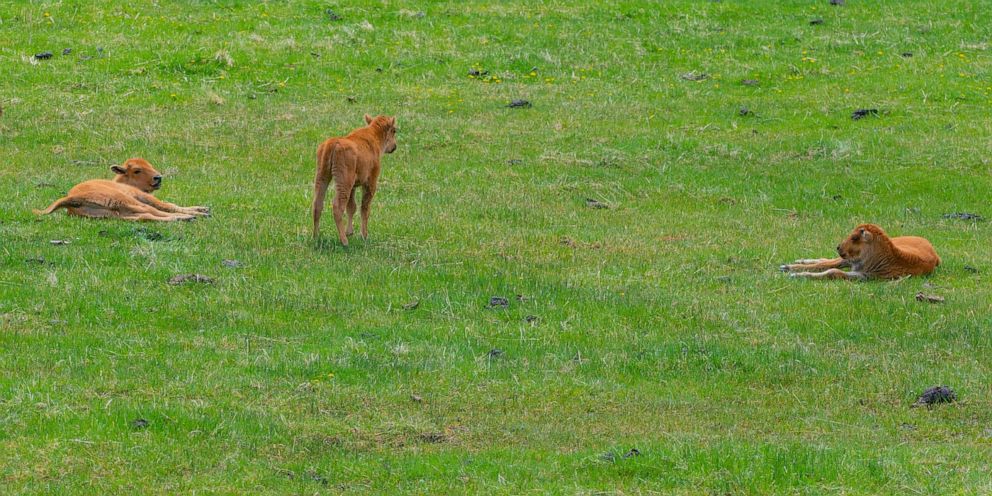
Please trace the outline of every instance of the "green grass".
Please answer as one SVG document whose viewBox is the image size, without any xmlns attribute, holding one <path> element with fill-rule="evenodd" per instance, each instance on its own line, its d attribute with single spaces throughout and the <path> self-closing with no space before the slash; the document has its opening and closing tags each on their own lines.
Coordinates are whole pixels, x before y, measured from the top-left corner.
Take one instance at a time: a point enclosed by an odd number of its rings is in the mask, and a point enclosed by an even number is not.
<svg viewBox="0 0 992 496">
<path fill-rule="evenodd" d="M 943 219 L 945 212 L 973 212 L 991 217 L 992 2 L 809 1 L 497 1 L 404 2 L 238 1 L 2 1 L 0 5 L 0 397 L 0 494 L 881 494 L 984 494 L 992 491 L 992 302 L 989 224 Z M 309 239 L 309 214 L 316 145 L 360 125 L 364 112 L 397 115 L 399 149 L 385 159 L 369 237 L 343 250 L 328 233 L 319 245 Z M 945 262 L 931 278 L 861 283 L 795 281 L 775 271 L 778 263 L 826 254 L 860 221 L 931 239 Z M 134 224 L 32 214 L 84 179 L 110 176 L 108 167 L 130 156 L 144 156 L 167 175 L 160 197 L 180 204 L 211 205 L 213 218 L 178 224 Z M 952 385 L 961 401 L 929 410 L 908 408 L 924 387 Z M 168 286 L 170 276 L 193 272 L 216 278 L 214 285 Z M 919 290 L 947 298 L 941 306 L 914 301 Z M 858 108 L 878 108 L 881 115 L 856 121 L 849 117 Z M 486 309 L 490 296 L 509 297 L 508 309 Z M 533 109 L 504 108 L 515 97 L 531 100 Z M 32 65 L 30 55 L 47 50 L 55 57 Z M 490 72 L 485 81 L 466 75 L 474 66 Z M 610 209 L 587 208 L 585 198 L 602 200 Z M 711 76 L 701 82 L 682 79 L 690 71 Z"/>
</svg>

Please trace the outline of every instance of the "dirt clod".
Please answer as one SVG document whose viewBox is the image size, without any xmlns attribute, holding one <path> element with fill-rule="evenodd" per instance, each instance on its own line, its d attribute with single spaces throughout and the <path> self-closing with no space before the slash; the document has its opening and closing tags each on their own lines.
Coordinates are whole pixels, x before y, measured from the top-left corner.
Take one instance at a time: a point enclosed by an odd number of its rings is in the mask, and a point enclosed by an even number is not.
<svg viewBox="0 0 992 496">
<path fill-rule="evenodd" d="M 506 106 L 509 108 L 531 108 L 532 104 L 528 100 L 520 99 L 514 99 Z"/>
<path fill-rule="evenodd" d="M 243 267 L 243 263 L 238 260 L 232 259 L 224 259 L 226 260 L 222 260 L 222 264 L 224 267 L 231 268 L 238 268 Z"/>
<path fill-rule="evenodd" d="M 977 214 L 965 212 L 956 212 L 952 213 L 943 214 L 942 218 L 947 219 L 953 219 L 971 221 L 980 222 L 985 220 L 983 216 Z"/>
<path fill-rule="evenodd" d="M 829 0 L 830 5 L 837 6 L 841 6 L 845 5 L 845 0 Z"/>
<path fill-rule="evenodd" d="M 485 76 L 489 74 L 489 70 L 471 69 L 468 73 L 469 76 L 477 77 L 481 77 Z"/>
<path fill-rule="evenodd" d="M 901 53 L 901 56 L 904 58 L 910 58 L 914 56 L 913 52 L 907 52 L 909 51 Z"/>
<path fill-rule="evenodd" d="M 809 21 L 810 26 L 811 25 L 822 25 L 824 22 L 825 21 L 821 18 L 816 18 Z"/>
<path fill-rule="evenodd" d="M 419 307 L 420 302 L 419 298 L 418 300 L 414 300 L 403 305 L 402 308 L 405 310 L 410 311 L 415 309 Z"/>
<path fill-rule="evenodd" d="M 622 456 L 624 459 L 638 456 L 641 454 L 639 450 L 635 448 L 632 448 Z"/>
<path fill-rule="evenodd" d="M 45 51 L 45 52 L 38 53 L 34 55 L 34 58 L 38 60 L 46 60 L 52 58 L 53 54 L 53 53 L 49 51 Z"/>
<path fill-rule="evenodd" d="M 194 283 L 213 284 L 215 280 L 205 275 L 197 274 L 183 274 L 174 276 L 168 280 L 168 284 L 173 285 L 179 285 L 187 283 Z"/>
<path fill-rule="evenodd" d="M 970 273 L 978 273 L 979 269 L 970 265 L 964 265 L 964 270 Z"/>
<path fill-rule="evenodd" d="M 608 209 L 609 207 L 608 205 L 598 200 L 590 198 L 586 198 L 585 203 L 587 207 L 595 209 Z"/>
<path fill-rule="evenodd" d="M 415 402 L 416 403 L 423 403 L 424 399 L 420 396 L 413 393 L 410 397 L 411 401 Z"/>
<path fill-rule="evenodd" d="M 490 359 L 495 359 L 504 356 L 504 352 L 502 350 L 498 349 L 493 349 L 488 352 L 487 353 L 487 357 Z"/>
<path fill-rule="evenodd" d="M 444 442 L 447 439 L 443 433 L 433 432 L 428 433 L 422 433 L 419 437 L 421 441 L 432 444 L 435 444 Z"/>
<path fill-rule="evenodd" d="M 62 246 L 70 244 L 70 241 L 66 240 L 56 239 L 50 241 L 50 244 L 57 246 Z"/>
<path fill-rule="evenodd" d="M 136 418 L 129 423 L 132 429 L 138 430 L 147 428 L 151 424 L 148 420 L 141 418 Z"/>
<path fill-rule="evenodd" d="M 926 294 L 922 292 L 918 292 L 915 296 L 916 300 L 921 302 L 936 303 L 944 303 L 945 299 L 939 296 Z"/>
<path fill-rule="evenodd" d="M 759 83 L 759 81 L 755 79 L 745 79 L 741 81 L 741 84 L 747 86 L 757 86 Z"/>
<path fill-rule="evenodd" d="M 509 305 L 509 301 L 507 298 L 499 296 L 491 296 L 488 303 L 488 308 L 507 308 Z"/>
<path fill-rule="evenodd" d="M 684 73 L 680 75 L 680 78 L 687 81 L 695 81 L 693 82 L 703 81 L 708 79 L 711 77 L 706 73 L 694 71 L 689 71 L 691 72 Z"/>
<path fill-rule="evenodd" d="M 329 484 L 329 482 L 327 478 L 312 470 L 308 470 L 304 475 L 310 480 L 325 486 Z"/>
<path fill-rule="evenodd" d="M 872 108 L 867 109 L 858 109 L 853 112 L 851 116 L 852 120 L 859 120 L 864 118 L 870 115 L 873 116 L 877 116 L 879 113 L 878 109 Z"/>
<path fill-rule="evenodd" d="M 327 8 L 324 12 L 325 15 L 328 20 L 333 21 L 337 21 L 342 19 L 342 17 L 336 13 L 333 9 Z"/>
<path fill-rule="evenodd" d="M 915 403 L 913 403 L 912 407 L 926 406 L 929 408 L 934 404 L 955 402 L 957 399 L 956 393 L 952 389 L 947 386 L 934 386 L 926 390 L 920 395 Z"/>
<path fill-rule="evenodd" d="M 136 228 L 133 232 L 136 237 L 143 239 L 147 241 L 160 241 L 164 239 L 164 236 L 161 232 L 146 228 Z"/>
<path fill-rule="evenodd" d="M 533 323 L 539 320 L 538 316 L 532 315 L 528 315 L 523 319 L 528 323 Z"/>
</svg>

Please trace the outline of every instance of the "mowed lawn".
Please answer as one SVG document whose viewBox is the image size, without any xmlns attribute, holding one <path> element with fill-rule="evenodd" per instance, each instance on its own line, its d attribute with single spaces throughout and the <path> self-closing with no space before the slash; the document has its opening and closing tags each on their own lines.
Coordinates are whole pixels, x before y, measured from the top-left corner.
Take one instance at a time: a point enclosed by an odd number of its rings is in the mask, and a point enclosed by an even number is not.
<svg viewBox="0 0 992 496">
<path fill-rule="evenodd" d="M 0 1 L 0 494 L 982 494 L 992 491 L 992 236 L 987 222 L 943 217 L 951 212 L 992 216 L 992 1 L 774 1 L 446 1 Z M 339 246 L 328 214 L 319 244 L 309 236 L 316 145 L 363 124 L 363 113 L 396 115 L 399 149 L 386 157 L 367 240 Z M 188 223 L 154 224 L 33 215 L 83 179 L 112 177 L 108 167 L 134 155 L 147 158 L 166 176 L 158 197 L 184 205 L 210 205 L 213 217 Z M 932 277 L 856 283 L 789 280 L 776 267 L 798 258 L 829 256 L 849 230 L 863 221 L 931 240 L 944 261 Z M 926 387 L 952 386 L 960 401 L 930 409 L 909 407 Z M 213 278 L 214 284 L 168 285 L 170 277 L 193 272 Z M 947 299 L 942 305 L 916 301 L 920 291 Z M 513 99 L 529 99 L 532 108 L 506 108 Z M 878 109 L 860 121 L 850 118 L 857 109 Z"/>
</svg>

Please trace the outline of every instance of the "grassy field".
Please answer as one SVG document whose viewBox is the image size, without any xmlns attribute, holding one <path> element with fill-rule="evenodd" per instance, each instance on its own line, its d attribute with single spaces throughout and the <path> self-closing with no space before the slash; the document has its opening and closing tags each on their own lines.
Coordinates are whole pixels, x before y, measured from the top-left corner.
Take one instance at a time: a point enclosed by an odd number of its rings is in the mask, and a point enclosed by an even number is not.
<svg viewBox="0 0 992 496">
<path fill-rule="evenodd" d="M 447 1 L 21 1 L 0 1 L 0 494 L 984 494 L 992 492 L 992 262 L 990 224 L 942 217 L 963 211 L 991 217 L 992 163 L 992 1 L 777 1 Z M 360 125 L 365 112 L 397 116 L 399 149 L 386 158 L 367 240 L 339 247 L 328 216 L 321 244 L 309 239 L 315 146 Z M 132 156 L 145 157 L 167 176 L 158 197 L 181 204 L 212 206 L 212 218 L 167 226 L 32 215 L 84 179 L 110 177 L 109 166 Z M 945 262 L 932 277 L 863 283 L 792 281 L 775 268 L 797 258 L 824 256 L 861 221 L 931 239 Z M 923 389 L 940 383 L 956 389 L 959 402 L 930 409 L 909 407 Z M 187 272 L 208 275 L 215 284 L 168 285 L 169 277 Z M 944 305 L 917 302 L 918 291 L 945 297 Z M 507 298 L 508 308 L 487 308 L 493 296 Z M 877 109 L 879 114 L 853 121 L 857 109 Z M 506 108 L 522 97 L 532 108 Z"/>
</svg>

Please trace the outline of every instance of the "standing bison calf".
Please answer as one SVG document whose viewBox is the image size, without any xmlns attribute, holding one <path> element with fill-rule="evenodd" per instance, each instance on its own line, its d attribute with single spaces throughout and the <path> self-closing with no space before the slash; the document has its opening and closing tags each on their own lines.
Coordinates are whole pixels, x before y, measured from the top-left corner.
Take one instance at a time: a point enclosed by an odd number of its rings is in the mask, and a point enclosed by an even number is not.
<svg viewBox="0 0 992 496">
<path fill-rule="evenodd" d="M 820 279 L 860 279 L 875 278 L 892 279 L 914 275 L 925 275 L 930 273 L 940 264 L 941 260 L 929 241 L 921 237 L 907 236 L 890 238 L 879 226 L 872 224 L 862 224 L 854 229 L 837 247 L 839 258 L 827 259 L 803 259 L 791 264 L 781 266 L 782 271 L 791 272 L 790 276 Z M 850 271 L 840 270 L 849 267 Z"/>
<path fill-rule="evenodd" d="M 354 232 L 353 219 L 356 209 L 355 192 L 359 186 L 363 189 L 361 211 L 361 234 L 364 240 L 368 235 L 367 224 L 380 170 L 380 159 L 383 153 L 393 153 L 397 147 L 395 138 L 397 130 L 395 118 L 380 115 L 374 118 L 365 114 L 366 126 L 355 130 L 343 138 L 329 138 L 318 147 L 316 173 L 314 187 L 315 191 L 313 203 L 313 238 L 319 237 L 319 229 L 326 191 L 331 180 L 335 183 L 335 192 L 332 204 L 334 219 L 341 244 L 348 247 L 348 236 Z M 346 226 L 344 216 L 346 206 L 348 217 Z"/>
<path fill-rule="evenodd" d="M 112 180 L 90 180 L 79 184 L 72 188 L 65 197 L 61 198 L 42 211 L 34 211 L 40 215 L 49 214 L 61 208 L 66 208 L 69 214 L 86 217 L 101 218 L 107 217 L 128 220 L 166 221 L 187 220 L 210 214 L 208 207 L 182 207 L 155 198 L 151 193 L 161 187 L 162 177 L 146 160 L 133 157 L 120 166 L 116 165 L 110 168 L 117 176 Z"/>
</svg>

